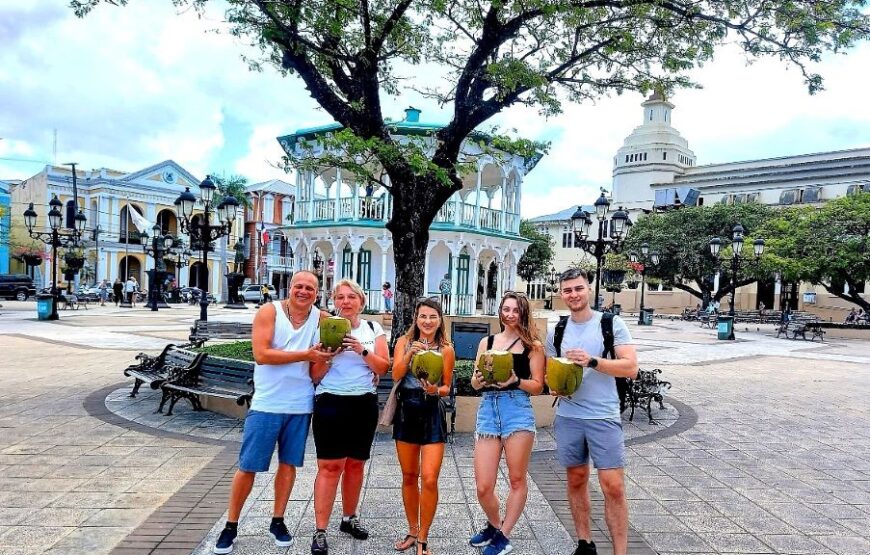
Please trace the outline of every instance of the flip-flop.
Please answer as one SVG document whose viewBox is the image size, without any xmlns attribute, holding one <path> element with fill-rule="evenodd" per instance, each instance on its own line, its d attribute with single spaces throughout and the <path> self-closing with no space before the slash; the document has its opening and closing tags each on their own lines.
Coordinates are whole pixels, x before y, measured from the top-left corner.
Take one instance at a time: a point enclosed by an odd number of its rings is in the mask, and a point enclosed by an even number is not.
<svg viewBox="0 0 870 555">
<path fill-rule="evenodd" d="M 394 546 L 395 550 L 399 552 L 403 552 L 412 547 L 416 546 L 416 540 L 417 536 L 409 534 L 407 534 L 404 539 L 395 543 Z"/>
</svg>

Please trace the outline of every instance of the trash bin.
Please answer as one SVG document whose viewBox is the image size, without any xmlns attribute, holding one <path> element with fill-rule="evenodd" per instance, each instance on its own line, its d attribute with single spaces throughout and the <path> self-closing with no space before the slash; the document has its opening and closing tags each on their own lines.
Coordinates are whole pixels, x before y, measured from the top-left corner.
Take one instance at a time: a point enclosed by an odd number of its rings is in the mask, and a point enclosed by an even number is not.
<svg viewBox="0 0 870 555">
<path fill-rule="evenodd" d="M 38 320 L 49 320 L 52 313 L 54 298 L 51 294 L 39 294 L 36 296 L 37 302 L 37 310 Z"/>
<path fill-rule="evenodd" d="M 642 324 L 640 325 L 645 325 L 649 326 L 653 325 L 653 319 L 654 309 L 650 308 L 644 308 L 641 312 L 641 320 Z"/>
<path fill-rule="evenodd" d="M 717 331 L 719 340 L 728 340 L 733 339 L 733 316 L 724 316 L 720 315 L 717 320 Z"/>
</svg>

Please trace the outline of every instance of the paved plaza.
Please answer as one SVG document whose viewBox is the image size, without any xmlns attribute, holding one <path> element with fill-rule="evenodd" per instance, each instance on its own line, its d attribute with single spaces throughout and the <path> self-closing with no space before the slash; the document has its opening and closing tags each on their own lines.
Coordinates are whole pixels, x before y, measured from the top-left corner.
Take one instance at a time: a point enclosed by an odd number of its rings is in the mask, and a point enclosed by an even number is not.
<svg viewBox="0 0 870 555">
<path fill-rule="evenodd" d="M 664 411 L 653 410 L 659 425 L 649 425 L 642 411 L 626 425 L 632 554 L 766 553 L 867 555 L 870 551 L 870 341 L 830 339 L 823 344 L 773 338 L 772 326 L 737 327 L 737 342 L 716 341 L 714 332 L 685 322 L 656 320 L 654 327 L 638 328 L 629 318 L 643 369 L 661 368 L 673 386 Z M 36 322 L 34 303 L 4 302 L 0 312 L 0 548 L 1 554 L 210 553 L 211 543 L 223 522 L 227 492 L 239 445 L 240 421 L 208 412 L 195 413 L 182 402 L 171 417 L 155 414 L 155 392 L 145 391 L 134 401 L 127 396 L 131 384 L 120 372 L 140 351 L 157 352 L 168 342 L 183 342 L 198 308 L 188 307 L 153 312 L 106 307 L 62 312 L 60 322 Z M 517 554 L 571 554 L 573 533 L 551 432 L 544 428 L 539 434 L 530 470 L 530 500 L 514 535 Z M 389 435 L 379 433 L 366 477 L 360 514 L 373 533 L 369 542 L 348 542 L 336 532 L 329 535 L 333 554 L 391 553 L 393 540 L 405 533 L 400 493 L 400 474 Z M 460 433 L 445 455 L 439 509 L 431 535 L 433 554 L 477 553 L 465 541 L 484 520 L 475 498 L 471 461 L 472 436 Z M 265 534 L 271 509 L 271 474 L 259 476 L 242 521 L 236 554 L 306 554 L 313 529 L 312 489 L 315 463 L 311 444 L 287 510 L 287 524 L 299 540 L 293 548 L 278 550 Z M 595 538 L 603 555 L 608 552 L 599 491 L 593 492 Z M 210 319 L 250 321 L 254 310 L 234 312 L 213 307 Z M 508 487 L 503 474 L 497 487 L 502 495 Z"/>
</svg>

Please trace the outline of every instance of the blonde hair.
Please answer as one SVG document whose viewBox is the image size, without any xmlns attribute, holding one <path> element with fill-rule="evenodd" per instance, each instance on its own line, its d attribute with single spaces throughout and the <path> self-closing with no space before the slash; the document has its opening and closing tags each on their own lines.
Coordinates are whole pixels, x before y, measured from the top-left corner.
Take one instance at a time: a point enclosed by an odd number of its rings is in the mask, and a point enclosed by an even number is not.
<svg viewBox="0 0 870 555">
<path fill-rule="evenodd" d="M 333 288 L 333 296 L 337 293 L 338 289 L 343 286 L 347 286 L 349 288 L 362 299 L 362 306 L 365 307 L 367 300 L 367 295 L 358 283 L 353 280 L 349 278 L 343 278 L 337 282 Z"/>
</svg>

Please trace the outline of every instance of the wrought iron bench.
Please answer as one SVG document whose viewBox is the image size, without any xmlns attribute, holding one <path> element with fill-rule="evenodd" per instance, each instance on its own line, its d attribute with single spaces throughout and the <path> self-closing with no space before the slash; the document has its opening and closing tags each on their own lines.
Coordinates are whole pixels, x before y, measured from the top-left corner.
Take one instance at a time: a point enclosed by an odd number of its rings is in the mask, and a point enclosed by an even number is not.
<svg viewBox="0 0 870 555">
<path fill-rule="evenodd" d="M 252 324 L 239 322 L 218 322 L 197 320 L 191 328 L 190 332 L 189 341 L 194 345 L 199 346 L 211 339 L 250 339 L 252 331 Z"/>
<path fill-rule="evenodd" d="M 249 406 L 254 392 L 253 381 L 254 363 L 208 355 L 203 358 L 200 363 L 189 367 L 172 371 L 160 387 L 164 393 L 158 412 L 161 412 L 166 402 L 170 402 L 167 415 L 171 415 L 175 404 L 182 398 L 189 400 L 194 410 L 202 410 L 199 395 L 232 400 L 239 406 Z"/>
<path fill-rule="evenodd" d="M 125 376 L 134 378 L 134 385 L 129 397 L 135 397 L 143 383 L 148 385 L 152 389 L 156 390 L 165 382 L 171 369 L 186 369 L 195 367 L 206 354 L 193 352 L 169 343 L 158 356 L 153 356 L 141 353 L 135 357 L 140 363 L 128 366 L 123 372 Z"/>
<path fill-rule="evenodd" d="M 818 322 L 806 322 L 804 323 L 798 323 L 791 331 L 793 340 L 796 340 L 799 336 L 803 338 L 803 340 L 807 340 L 807 332 L 811 334 L 810 340 L 813 341 L 818 337 L 822 342 L 824 339 L 825 331 L 818 324 Z"/>
<path fill-rule="evenodd" d="M 671 382 L 658 379 L 658 375 L 663 372 L 659 369 L 655 369 L 651 371 L 639 370 L 637 378 L 630 381 L 629 396 L 629 404 L 631 408 L 629 420 L 633 421 L 635 407 L 646 403 L 646 411 L 649 418 L 649 423 L 653 425 L 657 424 L 653 418 L 651 411 L 651 405 L 653 401 L 657 402 L 661 410 L 664 410 L 663 399 L 663 392 L 671 388 Z"/>
</svg>

